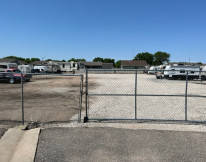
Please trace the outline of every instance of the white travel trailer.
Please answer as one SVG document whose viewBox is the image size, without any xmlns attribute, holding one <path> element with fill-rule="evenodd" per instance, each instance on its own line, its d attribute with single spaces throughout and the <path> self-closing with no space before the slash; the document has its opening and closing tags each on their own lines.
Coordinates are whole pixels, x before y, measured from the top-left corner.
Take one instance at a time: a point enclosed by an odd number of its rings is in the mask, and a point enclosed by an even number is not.
<svg viewBox="0 0 206 162">
<path fill-rule="evenodd" d="M 201 80 L 206 80 L 206 67 L 205 65 L 202 69 L 201 74 Z"/>
<path fill-rule="evenodd" d="M 34 66 L 34 69 L 39 69 L 41 73 L 60 73 L 61 71 L 60 67 L 58 66 L 60 65 L 53 64 L 49 65 L 51 64 L 47 64 L 47 65 L 42 66 L 44 65 Z"/>
<path fill-rule="evenodd" d="M 56 64 L 54 64 L 48 65 L 50 64 L 46 65 L 47 67 L 47 72 L 50 73 L 60 73 L 61 71 L 60 66 Z"/>
<path fill-rule="evenodd" d="M 154 74 L 158 71 L 156 70 L 159 70 L 159 67 L 157 66 L 151 66 L 148 72 L 148 74 Z"/>
<path fill-rule="evenodd" d="M 15 63 L 9 63 L 3 62 L 5 63 L 0 63 L 0 72 L 5 72 L 6 69 L 18 69 L 18 65 Z"/>
<path fill-rule="evenodd" d="M 22 73 L 31 73 L 31 69 L 32 69 L 30 65 L 19 65 L 18 68 Z"/>
<path fill-rule="evenodd" d="M 169 79 L 186 79 L 186 76 L 188 72 L 188 79 L 199 79 L 200 71 L 200 67 L 198 66 L 173 66 L 169 65 L 168 67 L 167 65 L 164 71 L 164 78 Z"/>
</svg>

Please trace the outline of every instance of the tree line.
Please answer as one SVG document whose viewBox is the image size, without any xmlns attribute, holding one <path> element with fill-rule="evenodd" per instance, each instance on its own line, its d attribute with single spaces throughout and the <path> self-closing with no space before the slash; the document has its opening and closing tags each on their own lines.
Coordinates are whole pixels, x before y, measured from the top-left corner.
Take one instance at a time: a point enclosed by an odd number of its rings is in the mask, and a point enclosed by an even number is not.
<svg viewBox="0 0 206 162">
<path fill-rule="evenodd" d="M 132 59 L 134 60 L 144 60 L 150 65 L 160 65 L 166 62 L 169 62 L 170 56 L 170 54 L 166 52 L 163 52 L 159 51 L 153 54 L 149 53 L 150 52 L 145 52 L 139 53 Z M 93 60 L 93 62 L 99 62 L 108 63 L 112 63 L 114 67 L 119 68 L 121 67 L 121 60 L 119 60 L 115 62 L 115 59 L 109 58 L 95 57 Z M 40 59 L 38 58 L 25 58 L 13 56 L 6 56 L 8 57 L 4 57 L 4 59 L 14 59 L 23 61 L 27 64 L 33 63 L 35 61 L 40 61 Z M 48 61 L 65 62 L 72 62 L 70 61 L 79 62 L 86 62 L 86 59 L 82 58 L 72 58 L 68 60 L 67 61 L 63 59 L 64 60 L 57 60 L 47 59 L 44 61 Z"/>
<path fill-rule="evenodd" d="M 170 54 L 166 52 L 158 51 L 156 53 L 152 54 L 148 52 L 138 53 L 134 58 L 134 60 L 144 60 L 150 65 L 160 65 L 164 63 L 168 63 L 170 60 Z"/>
</svg>

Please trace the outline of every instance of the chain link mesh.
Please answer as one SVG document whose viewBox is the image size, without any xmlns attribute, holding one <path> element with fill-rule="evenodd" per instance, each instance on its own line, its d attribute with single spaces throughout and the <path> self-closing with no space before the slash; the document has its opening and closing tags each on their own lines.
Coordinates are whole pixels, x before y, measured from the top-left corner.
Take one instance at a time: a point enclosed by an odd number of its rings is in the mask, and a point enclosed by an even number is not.
<svg viewBox="0 0 206 162">
<path fill-rule="evenodd" d="M 200 75 L 200 79 L 192 80 L 189 81 L 188 84 L 188 120 L 202 121 L 206 121 L 206 72 L 201 72 Z"/>
<path fill-rule="evenodd" d="M 88 94 L 89 102 L 88 115 L 89 119 L 97 119 L 101 120 L 108 119 L 140 119 L 163 120 L 181 120 L 204 121 L 206 120 L 206 105 L 205 80 L 201 79 L 201 75 L 194 76 L 192 72 L 188 72 L 177 71 L 176 76 L 173 69 L 172 73 L 174 75 L 168 75 L 168 77 L 164 77 L 163 73 L 154 72 L 154 74 L 145 73 L 145 70 L 88 70 L 88 83 L 94 83 L 88 86 Z M 203 97 L 195 97 L 201 95 Z"/>
<path fill-rule="evenodd" d="M 81 75 L 66 75 L 44 74 L 33 74 L 29 82 L 27 81 L 23 82 L 23 97 L 24 119 L 25 123 L 37 122 L 38 123 L 61 122 L 77 121 L 80 105 L 80 95 L 81 79 Z M 4 81 L 0 85 L 1 92 L 0 96 L 1 100 L 0 113 L 0 118 L 1 122 L 5 121 L 10 122 L 18 122 L 18 124 L 22 122 L 22 89 L 21 82 L 10 84 Z"/>
<path fill-rule="evenodd" d="M 13 80 L 10 81 L 10 78 L 8 77 L 9 73 L 0 73 L 0 102 L 1 100 L 0 109 L 0 124 L 2 125 L 6 124 L 13 125 L 18 125 L 20 124 L 22 119 L 21 106 L 21 86 L 20 81 L 18 82 L 13 82 Z M 10 82 L 12 83 L 14 84 L 9 84 L 11 83 Z"/>
</svg>

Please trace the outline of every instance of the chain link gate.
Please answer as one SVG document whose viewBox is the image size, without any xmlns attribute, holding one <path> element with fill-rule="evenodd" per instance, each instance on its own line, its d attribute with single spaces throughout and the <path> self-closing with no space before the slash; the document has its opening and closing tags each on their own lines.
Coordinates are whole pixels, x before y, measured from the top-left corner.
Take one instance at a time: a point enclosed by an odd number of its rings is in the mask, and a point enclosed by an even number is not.
<svg viewBox="0 0 206 162">
<path fill-rule="evenodd" d="M 29 123 L 37 123 L 42 124 L 66 122 L 75 121 L 81 121 L 82 102 L 83 90 L 83 74 L 66 74 L 32 73 L 23 74 L 21 73 L 18 80 L 14 83 L 10 83 L 6 81 L 0 83 L 1 94 L 0 96 L 1 100 L 0 111 L 0 123 L 3 125 L 9 125 L 12 127 L 21 124 L 23 125 Z M 28 74 L 33 76 L 29 81 L 25 81 L 24 76 Z"/>
<path fill-rule="evenodd" d="M 177 79 L 156 79 L 154 75 L 149 75 L 145 73 L 145 70 L 138 70 L 134 69 L 128 70 L 118 70 L 88 69 L 86 70 L 85 93 L 85 102 L 86 112 L 84 122 L 95 120 L 146 120 L 169 121 L 187 121 L 206 122 L 206 116 L 202 116 L 206 111 L 204 110 L 206 95 L 206 91 L 202 88 L 202 95 L 197 95 L 192 92 L 201 85 L 196 84 L 199 80 L 192 80 L 189 76 L 189 72 Z M 191 112 L 190 104 L 188 112 L 188 100 L 194 100 L 195 103 L 198 98 L 202 99 L 198 103 L 199 107 L 195 106 Z M 193 90 L 187 87 L 193 85 Z M 201 109 L 201 114 L 199 114 L 199 108 Z M 192 118 L 189 116 L 194 116 L 197 118 Z M 192 113 L 194 114 L 187 114 Z"/>
</svg>

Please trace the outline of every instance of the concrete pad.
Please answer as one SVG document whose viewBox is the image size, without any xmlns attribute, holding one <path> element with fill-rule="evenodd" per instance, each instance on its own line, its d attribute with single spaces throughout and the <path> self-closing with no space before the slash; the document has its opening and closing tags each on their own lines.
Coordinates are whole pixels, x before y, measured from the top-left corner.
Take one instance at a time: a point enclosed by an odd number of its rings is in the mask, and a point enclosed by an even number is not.
<svg viewBox="0 0 206 162">
<path fill-rule="evenodd" d="M 9 162 L 7 161 L 14 162 L 33 162 L 35 157 L 36 149 L 38 141 L 38 138 L 40 130 L 39 128 L 34 129 L 25 131 L 26 130 L 22 130 L 15 128 L 10 128 L 4 135 L 1 139 L 0 142 L 0 161 L 3 162 Z"/>
</svg>

